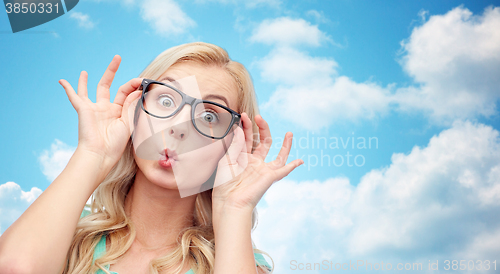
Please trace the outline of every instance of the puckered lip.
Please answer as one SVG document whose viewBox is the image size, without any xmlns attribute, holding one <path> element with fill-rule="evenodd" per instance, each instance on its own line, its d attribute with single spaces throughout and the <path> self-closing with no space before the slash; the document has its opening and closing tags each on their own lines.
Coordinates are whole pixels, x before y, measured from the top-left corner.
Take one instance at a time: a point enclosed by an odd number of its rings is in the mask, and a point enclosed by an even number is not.
<svg viewBox="0 0 500 274">
<path fill-rule="evenodd" d="M 175 150 L 172 150 L 167 148 L 167 149 L 162 150 L 160 153 L 162 156 L 168 156 L 168 158 L 170 158 L 176 161 L 178 160 L 178 156 Z"/>
</svg>

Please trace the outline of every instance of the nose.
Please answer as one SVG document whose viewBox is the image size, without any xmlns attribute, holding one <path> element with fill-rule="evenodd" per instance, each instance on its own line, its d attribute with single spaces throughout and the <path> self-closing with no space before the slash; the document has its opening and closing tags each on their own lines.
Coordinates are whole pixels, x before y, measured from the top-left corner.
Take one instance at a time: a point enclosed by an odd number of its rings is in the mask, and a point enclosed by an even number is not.
<svg viewBox="0 0 500 274">
<path fill-rule="evenodd" d="M 172 117 L 172 126 L 168 129 L 168 134 L 176 139 L 180 140 L 184 140 L 188 137 L 190 129 L 191 121 L 191 111 L 190 107 L 192 106 L 185 105 L 177 114 Z"/>
</svg>

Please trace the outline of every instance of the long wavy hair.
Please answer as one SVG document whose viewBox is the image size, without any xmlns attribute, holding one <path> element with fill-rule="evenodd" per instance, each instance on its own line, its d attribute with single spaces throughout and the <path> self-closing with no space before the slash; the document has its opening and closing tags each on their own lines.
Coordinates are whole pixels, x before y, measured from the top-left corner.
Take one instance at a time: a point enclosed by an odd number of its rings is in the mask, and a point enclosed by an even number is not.
<svg viewBox="0 0 500 274">
<path fill-rule="evenodd" d="M 136 172 L 138 167 L 134 159 L 132 142 L 130 139 L 122 156 L 93 194 L 91 202 L 88 206 L 91 213 L 87 216 L 80 219 L 71 245 L 68 254 L 63 274 L 84 273 L 94 273 L 99 269 L 109 273 L 104 266 L 116 263 L 126 252 L 131 246 L 135 238 L 136 230 L 130 218 L 126 215 L 124 207 L 126 195 L 134 182 Z M 158 55 L 144 70 L 138 77 L 157 80 L 170 66 L 180 62 L 195 62 L 209 66 L 215 66 L 225 69 L 235 81 L 238 87 L 237 113 L 246 112 L 253 123 L 253 135 L 258 137 L 258 128 L 253 118 L 259 113 L 257 101 L 250 75 L 243 65 L 230 59 L 226 51 L 219 47 L 208 43 L 196 42 L 170 48 Z M 150 262 L 150 273 L 159 273 L 165 270 L 181 273 L 183 267 L 187 262 L 197 274 L 208 274 L 213 272 L 215 258 L 214 237 L 212 222 L 212 189 L 197 194 L 194 213 L 194 225 L 185 229 L 179 234 L 177 244 L 169 254 L 155 259 Z M 96 245 L 103 236 L 108 238 L 109 242 L 105 255 L 93 261 L 93 255 Z M 257 213 L 255 209 L 252 215 L 252 229 L 256 229 Z M 270 258 L 268 254 L 256 248 L 252 241 L 254 252 L 266 254 Z M 252 152 L 258 144 L 258 138 L 254 137 Z M 261 265 L 257 266 L 265 273 L 269 270 Z"/>
</svg>

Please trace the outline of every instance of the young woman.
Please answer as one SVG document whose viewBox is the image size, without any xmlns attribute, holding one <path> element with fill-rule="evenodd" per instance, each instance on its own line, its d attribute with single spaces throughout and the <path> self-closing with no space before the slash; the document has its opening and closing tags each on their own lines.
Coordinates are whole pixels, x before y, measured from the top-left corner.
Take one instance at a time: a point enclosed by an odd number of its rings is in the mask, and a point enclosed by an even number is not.
<svg viewBox="0 0 500 274">
<path fill-rule="evenodd" d="M 139 76 L 120 87 L 112 104 L 109 90 L 121 59 L 115 56 L 98 84 L 95 104 L 88 97 L 86 72 L 81 73 L 76 93 L 66 80 L 59 80 L 79 117 L 79 139 L 77 148 L 65 169 L 40 196 L 0 238 L 0 273 L 197 273 L 267 273 L 272 270 L 251 240 L 251 233 L 256 221 L 255 206 L 270 186 L 287 175 L 304 161 L 298 159 L 286 164 L 292 141 L 292 133 L 287 133 L 278 157 L 269 163 L 264 162 L 271 144 L 271 137 L 268 125 L 258 113 L 258 107 L 250 76 L 241 64 L 231 60 L 223 49 L 214 45 L 198 42 L 170 48 L 154 59 Z M 153 160 L 142 156 L 130 134 L 133 128 L 144 127 L 145 119 L 157 113 L 150 104 L 145 107 L 144 94 L 152 90 L 151 79 L 160 87 L 172 87 L 177 81 L 191 76 L 195 77 L 202 105 L 213 106 L 232 115 L 232 124 L 224 124 L 226 131 L 214 131 L 220 112 L 202 112 L 200 117 L 192 110 L 198 101 L 184 101 L 182 106 L 170 97 L 155 97 L 161 106 L 175 108 L 164 122 L 182 118 L 190 123 L 172 123 L 162 132 L 164 140 L 170 140 L 163 151 L 158 151 L 161 159 Z M 231 157 L 247 151 L 244 168 L 215 187 L 181 198 L 179 179 L 197 183 L 208 181 L 215 168 L 222 170 L 219 160 L 234 147 Z M 214 146 L 180 154 L 170 154 L 175 148 L 180 149 L 190 138 L 223 142 L 225 151 Z M 190 89 L 175 89 L 184 98 L 196 98 Z M 82 210 L 92 193 L 93 199 L 89 210 Z M 130 113 L 129 109 L 136 109 L 135 115 Z M 241 128 L 234 124 L 241 120 Z"/>
</svg>

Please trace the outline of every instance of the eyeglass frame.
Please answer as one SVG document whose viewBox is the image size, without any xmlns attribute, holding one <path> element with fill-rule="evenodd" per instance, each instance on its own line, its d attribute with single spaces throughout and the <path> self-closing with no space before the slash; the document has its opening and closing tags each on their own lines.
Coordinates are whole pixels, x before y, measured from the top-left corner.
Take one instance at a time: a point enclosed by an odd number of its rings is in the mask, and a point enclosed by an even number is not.
<svg viewBox="0 0 500 274">
<path fill-rule="evenodd" d="M 221 139 L 225 138 L 235 124 L 239 124 L 241 120 L 241 115 L 235 111 L 221 104 L 215 102 L 192 97 L 188 95 L 176 88 L 163 82 L 145 78 L 138 89 L 142 90 L 141 99 L 141 108 L 149 115 L 157 118 L 164 119 L 172 117 L 175 115 L 187 104 L 191 106 L 191 121 L 195 129 L 202 135 L 212 139 Z M 215 105 L 224 109 L 228 111 L 231 115 L 231 121 L 226 131 L 222 137 L 217 137 L 208 135 L 199 130 L 194 120 L 195 110 L 199 103 L 207 103 Z M 174 90 L 181 95 L 182 100 L 179 106 L 173 113 L 167 116 L 159 116 L 151 113 L 144 108 L 145 95 L 146 91 L 150 84 L 159 84 L 167 87 Z"/>
</svg>

